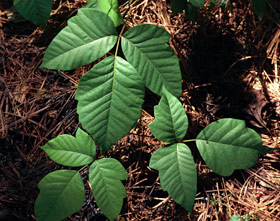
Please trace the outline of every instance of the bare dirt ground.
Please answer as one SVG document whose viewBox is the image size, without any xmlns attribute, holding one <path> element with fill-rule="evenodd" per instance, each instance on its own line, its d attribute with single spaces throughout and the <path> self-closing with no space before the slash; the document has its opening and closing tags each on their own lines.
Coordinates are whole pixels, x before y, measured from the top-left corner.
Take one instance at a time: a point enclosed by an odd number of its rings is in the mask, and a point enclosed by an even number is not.
<svg viewBox="0 0 280 221">
<path fill-rule="evenodd" d="M 162 0 L 136 1 L 124 18 L 130 27 L 142 23 L 152 23 L 165 28 L 172 36 L 170 43 L 180 60 L 183 79 L 183 94 L 181 99 L 189 118 L 190 124 L 187 136 L 193 138 L 206 126 L 213 121 L 225 117 L 231 117 L 245 120 L 248 126 L 256 130 L 261 136 L 265 145 L 278 149 L 260 158 L 258 163 L 253 168 L 235 172 L 231 177 L 221 177 L 213 173 L 197 154 L 196 161 L 198 173 L 198 188 L 192 217 L 160 188 L 158 173 L 148 167 L 150 156 L 162 144 L 152 136 L 147 126 L 153 119 L 153 106 L 158 103 L 159 97 L 147 91 L 142 117 L 133 130 L 106 154 L 121 161 L 127 170 L 129 177 L 124 183 L 128 194 L 118 220 L 228 220 L 234 213 L 250 220 L 280 220 L 280 152 L 279 148 L 280 134 L 280 91 L 279 44 L 280 40 L 279 11 L 280 6 L 278 1 L 268 0 L 269 6 L 263 20 L 259 21 L 253 13 L 251 4 L 240 1 L 231 1 L 234 7 L 232 10 L 223 11 L 219 8 L 200 10 L 196 21 L 188 21 L 184 14 L 171 15 L 169 3 Z M 52 162 L 39 147 L 60 134 L 74 134 L 80 126 L 76 112 L 75 92 L 80 77 L 90 69 L 91 65 L 71 71 L 54 71 L 39 68 L 44 53 L 49 43 L 62 28 L 66 26 L 66 21 L 78 11 L 87 1 L 65 0 L 61 1 L 55 0 L 50 20 L 45 30 L 20 19 L 15 11 L 8 10 L 10 1 L 3 1 L 0 5 L 0 148 L 0 220 L 35 220 L 33 206 L 39 191 L 37 185 L 41 178 L 49 172 L 62 167 Z M 88 185 L 86 200 L 81 210 L 66 220 L 106 220 L 96 205 Z M 87 177 L 87 169 L 82 174 Z M 123 6 L 121 12 L 127 11 Z"/>
</svg>

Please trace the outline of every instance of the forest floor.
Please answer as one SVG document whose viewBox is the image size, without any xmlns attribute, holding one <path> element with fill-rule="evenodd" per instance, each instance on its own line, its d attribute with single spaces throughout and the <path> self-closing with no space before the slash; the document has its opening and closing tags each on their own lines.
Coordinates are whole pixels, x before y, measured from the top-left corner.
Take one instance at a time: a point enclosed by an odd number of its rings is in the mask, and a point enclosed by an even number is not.
<svg viewBox="0 0 280 221">
<path fill-rule="evenodd" d="M 133 130 L 106 154 L 121 161 L 127 170 L 129 177 L 124 183 L 128 194 L 118 220 L 228 220 L 234 213 L 248 220 L 280 220 L 280 87 L 279 48 L 280 38 L 279 11 L 269 8 L 261 22 L 257 19 L 252 10 L 252 6 L 244 1 L 232 1 L 233 9 L 223 11 L 219 8 L 205 9 L 199 11 L 198 18 L 194 21 L 189 21 L 183 12 L 172 16 L 169 3 L 162 0 L 140 0 L 126 13 L 125 20 L 129 26 L 145 23 L 156 24 L 166 29 L 172 36 L 170 43 L 181 62 L 183 93 L 181 99 L 189 119 L 188 136 L 193 138 L 208 124 L 221 118 L 230 117 L 245 120 L 248 127 L 255 129 L 261 136 L 265 145 L 276 150 L 260 158 L 257 164 L 252 168 L 235 172 L 231 177 L 221 177 L 212 172 L 198 156 L 196 160 L 198 175 L 198 188 L 192 216 L 176 203 L 161 189 L 157 172 L 148 167 L 151 154 L 162 144 L 152 136 L 147 125 L 153 121 L 153 106 L 158 103 L 160 98 L 147 90 L 146 101 L 143 107 L 142 116 Z M 15 11 L 2 8 L 0 12 L 0 167 L 0 220 L 35 220 L 34 211 L 34 203 L 39 191 L 37 185 L 41 178 L 49 172 L 61 167 L 50 160 L 40 148 L 48 141 L 60 134 L 74 134 L 79 125 L 74 97 L 79 78 L 93 66 L 90 65 L 71 71 L 54 71 L 39 68 L 47 46 L 59 31 L 67 25 L 67 20 L 76 14 L 77 10 L 85 5 L 86 1 L 70 0 L 55 0 L 52 13 L 46 29 L 35 26 L 31 23 L 20 19 Z M 66 220 L 106 220 L 96 205 L 91 192 L 87 190 L 86 199 L 81 210 Z M 279 1 L 268 0 L 270 7 L 280 10 Z M 122 13 L 127 9 L 121 7 Z"/>
</svg>

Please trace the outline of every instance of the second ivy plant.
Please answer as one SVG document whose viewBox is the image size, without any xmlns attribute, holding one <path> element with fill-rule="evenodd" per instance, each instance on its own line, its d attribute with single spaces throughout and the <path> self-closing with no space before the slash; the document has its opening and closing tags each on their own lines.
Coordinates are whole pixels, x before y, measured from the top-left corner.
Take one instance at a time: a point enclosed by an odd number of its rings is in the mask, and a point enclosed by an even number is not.
<svg viewBox="0 0 280 221">
<path fill-rule="evenodd" d="M 190 150 L 185 143 L 195 141 L 201 155 L 208 166 L 219 175 L 226 176 L 231 175 L 235 169 L 243 169 L 253 166 L 257 161 L 258 155 L 266 153 L 267 149 L 262 146 L 262 140 L 256 132 L 246 127 L 244 122 L 236 119 L 223 119 L 213 123 L 200 132 L 196 139 L 190 140 L 183 140 L 188 127 L 188 121 L 187 116 L 178 98 L 181 96 L 181 74 L 178 59 L 173 50 L 167 43 L 171 36 L 165 29 L 149 24 L 141 24 L 128 29 L 119 13 L 117 0 L 89 0 L 87 6 L 78 11 L 78 15 L 68 20 L 68 25 L 58 33 L 46 50 L 41 67 L 52 69 L 71 70 L 91 63 L 100 58 L 104 58 L 80 79 L 75 98 L 78 102 L 77 111 L 82 126 L 90 135 L 78 128 L 76 137 L 68 135 L 60 135 L 47 143 L 42 148 L 49 156 L 53 160 L 61 165 L 73 167 L 83 167 L 78 170 L 60 170 L 49 173 L 42 179 L 38 185 L 40 192 L 35 204 L 35 214 L 38 220 L 60 220 L 65 218 L 80 209 L 85 198 L 84 185 L 80 172 L 84 167 L 89 166 L 89 181 L 96 203 L 104 214 L 112 220 L 118 216 L 122 207 L 122 200 L 127 195 L 121 181 L 127 178 L 126 171 L 117 160 L 110 158 L 97 159 L 95 142 L 102 155 L 130 131 L 141 116 L 142 106 L 146 87 L 161 97 L 159 105 L 155 107 L 155 121 L 150 124 L 150 129 L 155 137 L 169 144 L 153 153 L 149 166 L 159 171 L 160 182 L 163 189 L 167 191 L 175 201 L 181 205 L 191 213 L 195 197 L 197 180 L 195 164 Z M 115 27 L 123 25 L 119 34 Z M 123 53 L 124 57 L 118 56 Z"/>
</svg>

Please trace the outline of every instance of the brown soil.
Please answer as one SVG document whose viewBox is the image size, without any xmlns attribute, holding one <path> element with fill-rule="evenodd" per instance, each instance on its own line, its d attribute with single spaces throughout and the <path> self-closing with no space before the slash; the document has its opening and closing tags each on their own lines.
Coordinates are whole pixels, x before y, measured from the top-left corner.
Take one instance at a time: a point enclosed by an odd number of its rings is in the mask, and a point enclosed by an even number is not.
<svg viewBox="0 0 280 221">
<path fill-rule="evenodd" d="M 192 217 L 160 188 L 158 173 L 148 167 L 151 154 L 162 144 L 152 136 L 147 125 L 153 120 L 153 107 L 160 98 L 148 91 L 142 113 L 142 117 L 132 131 L 108 152 L 106 156 L 115 158 L 122 162 L 130 177 L 124 182 L 127 194 L 119 220 L 228 220 L 234 213 L 250 220 L 280 220 L 280 168 L 279 155 L 280 120 L 279 57 L 280 28 L 277 18 L 271 8 L 280 9 L 279 1 L 268 0 L 270 6 L 262 21 L 258 20 L 252 11 L 252 6 L 241 1 L 232 1 L 234 9 L 226 11 L 217 8 L 200 10 L 196 21 L 188 21 L 184 14 L 171 15 L 169 2 L 161 0 L 141 0 L 128 10 L 125 6 L 121 8 L 122 13 L 126 12 L 125 20 L 130 27 L 142 23 L 152 23 L 165 28 L 172 36 L 170 43 L 180 60 L 183 79 L 183 94 L 181 99 L 189 118 L 190 124 L 187 137 L 194 138 L 200 130 L 213 121 L 226 117 L 231 117 L 245 120 L 248 126 L 256 130 L 261 136 L 265 145 L 276 150 L 260 158 L 256 166 L 244 171 L 238 171 L 229 177 L 220 177 L 209 170 L 200 157 L 196 155 L 196 162 L 198 173 L 198 189 Z M 61 1 L 55 0 L 51 17 L 46 30 L 35 26 L 26 21 L 14 20 L 16 12 L 9 10 L 11 1 L 4 1 L 0 5 L 0 134 L 0 220 L 35 220 L 34 211 L 34 202 L 39 192 L 37 185 L 41 178 L 49 172 L 62 167 L 50 160 L 40 148 L 46 142 L 60 134 L 74 134 L 80 126 L 76 112 L 76 103 L 74 96 L 79 79 L 92 65 L 86 66 L 73 71 L 54 71 L 39 68 L 47 46 L 57 33 L 66 25 L 67 19 L 76 14 L 77 10 L 84 5 L 86 1 L 65 0 Z M 66 220 L 106 220 L 96 205 L 88 185 L 86 199 L 81 210 Z M 86 168 L 82 176 L 88 177 Z"/>
</svg>

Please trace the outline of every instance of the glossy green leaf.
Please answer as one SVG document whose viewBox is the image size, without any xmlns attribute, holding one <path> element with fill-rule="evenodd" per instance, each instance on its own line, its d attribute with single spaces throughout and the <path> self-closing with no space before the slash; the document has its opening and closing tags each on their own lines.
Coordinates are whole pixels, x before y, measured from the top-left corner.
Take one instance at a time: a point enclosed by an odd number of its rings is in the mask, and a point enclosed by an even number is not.
<svg viewBox="0 0 280 221">
<path fill-rule="evenodd" d="M 42 26 L 40 27 L 45 27 L 47 23 L 52 9 L 53 1 L 54 0 L 14 0 L 14 5 L 18 12 L 26 19 L 37 25 Z"/>
<path fill-rule="evenodd" d="M 216 173 L 223 176 L 230 176 L 235 170 L 240 169 L 245 169 L 251 167 L 256 164 L 258 159 L 258 155 L 267 150 L 262 145 L 262 140 L 260 136 L 252 129 L 246 127 L 245 121 L 234 119 L 229 118 L 225 118 L 212 123 L 202 130 L 197 137 L 196 143 L 199 151 L 202 157 L 208 166 Z"/>
<path fill-rule="evenodd" d="M 198 8 L 203 8 L 204 6 L 204 1 L 206 0 L 189 0 L 190 3 L 194 6 Z"/>
<path fill-rule="evenodd" d="M 78 16 L 75 16 L 68 20 L 68 26 L 59 32 L 48 47 L 45 53 L 41 67 L 52 69 L 71 70 L 90 63 L 100 58 L 113 48 L 117 40 L 118 34 L 112 21 L 105 13 L 91 8 L 83 8 L 78 11 Z"/>
<path fill-rule="evenodd" d="M 85 4 L 84 8 L 89 8 L 98 9 L 98 4 L 97 0 L 88 0 L 86 6 Z"/>
<path fill-rule="evenodd" d="M 116 27 L 122 24 L 124 24 L 124 22 L 121 14 L 119 8 L 118 0 L 97 0 L 98 2 L 98 6 L 99 10 L 100 10 L 109 15 L 109 16 L 112 20 L 114 23 Z"/>
<path fill-rule="evenodd" d="M 35 215 L 38 221 L 49 221 L 62 220 L 72 214 L 80 210 L 85 198 L 84 184 L 80 175 L 77 171 L 71 170 L 58 170 L 48 174 L 40 181 L 38 185 L 40 192 L 36 200 L 35 205 Z"/>
<path fill-rule="evenodd" d="M 119 7 L 118 0 L 88 0 L 87 5 L 83 8 L 92 8 L 97 9 L 103 12 L 109 16 L 112 20 L 114 23 L 116 27 L 122 24 L 124 24 L 124 21 L 120 12 Z"/>
<path fill-rule="evenodd" d="M 127 134 L 134 126 L 138 119 L 141 115 L 142 105 L 144 97 L 144 85 L 139 74 L 137 72 L 129 63 L 120 57 L 109 56 L 96 65 L 80 79 L 75 98 L 78 100 L 77 111 L 79 115 L 79 120 L 84 128 L 94 137 L 94 139 L 101 149 L 103 154 L 114 144 L 121 138 Z"/>
<path fill-rule="evenodd" d="M 126 196 L 126 191 L 121 181 L 127 178 L 128 176 L 125 170 L 119 161 L 112 158 L 104 158 L 94 162 L 91 166 L 89 172 L 89 179 L 94 197 L 98 206 L 101 210 L 108 218 L 112 219 L 116 218 L 119 214 L 122 208 L 123 200 Z"/>
<path fill-rule="evenodd" d="M 170 143 L 179 141 L 179 140 L 183 139 L 187 131 L 188 125 L 188 119 L 184 109 L 180 101 L 166 90 L 165 90 L 163 95 L 158 105 L 154 107 L 155 121 L 150 124 L 149 127 L 153 135 L 158 139 L 165 142 L 170 142 Z"/>
<path fill-rule="evenodd" d="M 152 156 L 150 162 L 150 167 L 159 171 L 160 183 L 163 190 L 167 191 L 174 200 L 186 209 L 190 213 L 192 212 L 192 208 L 195 198 L 197 187 L 197 175 L 195 163 L 192 155 L 190 150 L 187 145 L 182 143 L 178 143 L 170 146 L 161 148 L 156 151 Z"/>
<path fill-rule="evenodd" d="M 255 12 L 259 19 L 260 20 L 261 20 L 265 13 L 266 4 L 266 0 L 252 0 L 253 8 L 254 12 Z"/>
<path fill-rule="evenodd" d="M 161 96 L 163 88 L 164 87 L 176 97 L 180 97 L 182 92 L 181 85 L 181 73 L 178 59 L 173 50 L 167 43 L 171 35 L 164 29 L 154 25 L 148 24 L 143 24 L 141 25 L 135 26 L 123 34 L 121 41 L 122 49 L 125 56 L 128 61 L 138 72 L 142 77 L 147 87 L 155 93 Z"/>
<path fill-rule="evenodd" d="M 55 138 L 51 140 L 42 147 L 41 147 L 48 155 L 53 161 L 62 165 L 76 167 L 85 165 L 91 163 L 94 159 L 96 152 L 96 147 L 94 142 L 92 138 L 86 133 L 80 129 L 78 129 L 76 134 L 76 138 L 70 135 L 60 135 Z"/>
</svg>

